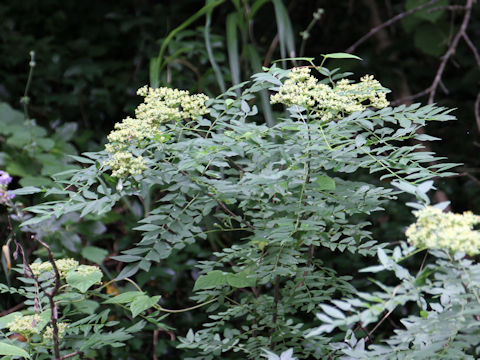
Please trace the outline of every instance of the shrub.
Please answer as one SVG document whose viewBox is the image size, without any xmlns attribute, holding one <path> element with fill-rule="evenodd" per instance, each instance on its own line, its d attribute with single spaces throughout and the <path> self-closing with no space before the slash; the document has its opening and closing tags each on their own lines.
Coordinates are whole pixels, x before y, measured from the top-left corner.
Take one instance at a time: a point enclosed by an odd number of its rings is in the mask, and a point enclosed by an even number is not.
<svg viewBox="0 0 480 360">
<path fill-rule="evenodd" d="M 325 55 L 320 67 L 307 58 L 307 66 L 286 70 L 273 67 L 213 99 L 179 90 L 142 88 L 138 93 L 146 98 L 136 111 L 135 118 L 128 118 L 116 126 L 104 151 L 86 153 L 75 158 L 85 168 L 56 175 L 58 187 L 42 191 L 64 197 L 25 210 L 38 215 L 25 221 L 23 227 L 33 232 L 44 221 L 74 213 L 84 216 L 108 214 L 122 200 L 141 218 L 135 230 L 141 232 L 141 239 L 113 258 L 126 264 L 113 281 L 118 282 L 150 272 L 197 245 L 204 250 L 189 260 L 193 293 L 187 292 L 196 305 L 185 309 L 168 310 L 159 295 L 149 297 L 140 287 L 107 300 L 125 307 L 134 315 L 140 314 L 155 325 L 155 330 L 169 328 L 160 322 L 165 314 L 193 311 L 209 315 L 201 325 L 180 338 L 178 345 L 188 359 L 241 358 L 257 359 L 272 351 L 300 358 L 323 358 L 333 351 L 332 339 L 327 337 L 305 337 L 306 331 L 320 325 L 326 319 L 314 317 L 320 305 L 336 297 L 355 298 L 359 294 L 349 282 L 353 277 L 339 274 L 324 261 L 343 252 L 366 256 L 384 254 L 383 245 L 372 238 L 368 215 L 378 211 L 405 189 L 414 191 L 419 198 L 426 199 L 424 188 L 432 178 L 448 175 L 453 164 L 439 163 L 433 153 L 421 151 L 422 143 L 410 144 L 408 140 L 429 141 L 437 139 L 417 131 L 428 122 L 451 120 L 450 110 L 432 105 L 422 107 L 418 104 L 391 108 L 386 99 L 387 90 L 371 76 L 362 77 L 359 82 L 352 82 L 336 69 L 331 71 L 322 65 L 328 58 L 357 58 L 347 54 Z M 274 126 L 263 125 L 255 103 L 259 91 L 272 90 L 271 102 L 281 111 Z M 323 305 L 331 317 L 347 318 L 339 310 Z M 378 178 L 367 182 L 361 180 L 365 173 L 378 174 Z M 132 207 L 134 199 L 140 199 L 141 212 Z M 131 308 L 139 300 L 145 307 Z M 68 330 L 61 342 L 69 340 Z"/>
</svg>

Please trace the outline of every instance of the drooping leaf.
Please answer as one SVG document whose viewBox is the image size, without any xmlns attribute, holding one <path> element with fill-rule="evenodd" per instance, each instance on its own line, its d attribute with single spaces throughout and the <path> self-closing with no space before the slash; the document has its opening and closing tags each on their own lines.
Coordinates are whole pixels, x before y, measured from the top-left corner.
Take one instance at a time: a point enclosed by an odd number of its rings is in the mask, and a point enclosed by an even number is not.
<svg viewBox="0 0 480 360">
<path fill-rule="evenodd" d="M 30 359 L 31 358 L 29 354 L 23 349 L 19 347 L 2 342 L 0 342 L 0 355 L 9 356 L 18 356 Z"/>
</svg>

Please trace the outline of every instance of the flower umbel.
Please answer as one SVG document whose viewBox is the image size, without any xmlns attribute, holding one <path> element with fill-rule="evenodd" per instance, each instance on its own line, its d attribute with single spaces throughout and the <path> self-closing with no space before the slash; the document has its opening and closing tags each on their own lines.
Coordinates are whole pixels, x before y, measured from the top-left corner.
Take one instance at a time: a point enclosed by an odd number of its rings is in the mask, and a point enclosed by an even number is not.
<svg viewBox="0 0 480 360">
<path fill-rule="evenodd" d="M 480 216 L 475 215 L 470 212 L 465 212 L 462 214 L 444 213 L 439 209 L 432 207 L 427 207 L 413 213 L 417 218 L 416 223 L 410 225 L 406 231 L 406 235 L 409 242 L 413 245 L 420 248 L 423 247 L 429 248 L 444 249 L 454 252 L 460 251 L 470 255 L 475 255 L 480 253 L 480 232 L 473 230 L 473 226 L 480 223 Z"/>
<path fill-rule="evenodd" d="M 76 260 L 69 258 L 65 259 L 60 259 L 55 261 L 58 270 L 61 278 L 65 278 L 69 271 L 79 268 L 79 264 Z M 53 278 L 53 267 L 50 261 L 45 262 L 37 262 L 29 264 L 34 276 L 38 277 L 42 274 L 46 273 L 50 273 Z"/>
<path fill-rule="evenodd" d="M 323 121 L 333 120 L 341 116 L 358 111 L 362 111 L 369 107 L 373 107 L 379 109 L 386 107 L 390 104 L 386 99 L 387 89 L 381 86 L 381 84 L 370 75 L 366 75 L 360 79 L 360 83 L 352 83 L 346 79 L 340 80 L 331 86 L 326 84 L 320 83 L 311 73 L 310 68 L 304 67 L 299 67 L 291 70 L 286 81 L 277 94 L 271 96 L 271 104 L 280 103 L 288 106 L 299 105 L 310 110 L 315 117 Z"/>
<path fill-rule="evenodd" d="M 7 324 L 7 326 L 11 332 L 15 332 L 23 335 L 28 337 L 34 334 L 39 334 L 39 329 L 37 325 L 41 319 L 37 313 L 33 315 L 21 316 L 15 316 L 14 320 Z"/>
<path fill-rule="evenodd" d="M 58 337 L 59 339 L 63 337 L 65 333 L 68 326 L 68 323 L 59 322 L 57 323 L 58 333 Z M 45 332 L 43 334 L 43 339 L 46 341 L 52 341 L 53 339 L 53 330 L 52 326 L 48 326 L 45 328 Z"/>
<path fill-rule="evenodd" d="M 189 119 L 194 119 L 209 112 L 205 104 L 209 97 L 202 94 L 190 95 L 188 91 L 166 88 L 149 88 L 145 86 L 138 90 L 137 94 L 145 97 L 144 102 L 138 106 L 135 112 L 136 118 L 128 117 L 115 125 L 115 129 L 108 136 L 109 142 L 106 146 L 106 151 L 112 156 L 103 165 L 112 167 L 112 176 L 119 177 L 141 174 L 146 168 L 146 163 L 142 156 L 136 156 L 130 151 L 130 147 L 142 149 L 149 145 L 152 141 L 165 142 L 168 138 L 159 127 L 164 123 Z"/>
</svg>

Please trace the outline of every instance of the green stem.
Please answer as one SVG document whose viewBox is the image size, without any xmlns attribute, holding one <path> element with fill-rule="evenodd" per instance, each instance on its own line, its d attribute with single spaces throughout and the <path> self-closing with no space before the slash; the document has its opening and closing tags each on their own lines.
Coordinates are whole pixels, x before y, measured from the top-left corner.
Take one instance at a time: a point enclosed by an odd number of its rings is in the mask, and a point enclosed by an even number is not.
<svg viewBox="0 0 480 360">
<path fill-rule="evenodd" d="M 30 99 L 28 95 L 28 94 L 31 84 L 33 76 L 34 68 L 36 64 L 35 61 L 35 53 L 34 51 L 30 51 L 30 55 L 31 59 L 29 63 L 29 68 L 30 66 L 27 82 L 24 93 L 23 97 L 21 99 L 21 103 L 23 104 L 24 114 L 25 119 L 29 119 L 28 106 Z"/>
<path fill-rule="evenodd" d="M 161 311 L 169 313 L 179 313 L 186 312 L 202 307 L 211 303 L 217 300 L 219 298 L 214 298 L 205 302 L 191 307 L 180 309 L 167 309 L 157 304 L 158 305 L 154 305 L 154 308 L 160 311 Z"/>
<path fill-rule="evenodd" d="M 427 247 L 423 247 L 423 248 L 418 249 L 411 253 L 397 260 L 396 263 L 399 263 L 412 256 L 416 254 L 425 250 L 427 250 Z"/>
</svg>

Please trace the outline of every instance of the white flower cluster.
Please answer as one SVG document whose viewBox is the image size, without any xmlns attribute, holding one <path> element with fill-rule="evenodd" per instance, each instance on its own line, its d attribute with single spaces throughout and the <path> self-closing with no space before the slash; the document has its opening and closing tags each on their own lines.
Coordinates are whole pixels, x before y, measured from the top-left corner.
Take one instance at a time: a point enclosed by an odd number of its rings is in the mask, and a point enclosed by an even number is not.
<svg viewBox="0 0 480 360">
<path fill-rule="evenodd" d="M 132 147 L 142 148 L 153 141 L 164 142 L 167 138 L 159 128 L 160 124 L 172 121 L 179 121 L 183 119 L 194 119 L 209 112 L 205 104 L 209 97 L 202 94 L 190 95 L 188 91 L 166 88 L 149 88 L 145 86 L 138 90 L 137 94 L 145 97 L 144 102 L 138 106 L 135 112 L 136 118 L 128 117 L 115 125 L 115 129 L 111 132 L 107 138 L 109 142 L 106 146 L 106 151 L 112 155 L 103 165 L 112 167 L 112 176 L 121 177 L 140 174 L 146 169 L 145 160 L 140 156 L 134 156 L 128 148 Z"/>
<path fill-rule="evenodd" d="M 89 265 L 80 265 L 76 270 L 78 274 L 79 274 L 85 277 L 95 272 L 101 272 L 99 268 L 97 266 Z"/>
<path fill-rule="evenodd" d="M 65 278 L 69 271 L 73 270 L 78 268 L 79 264 L 76 260 L 69 258 L 67 259 L 60 259 L 55 261 L 58 270 L 61 278 Z M 53 272 L 54 272 L 52 263 L 49 261 L 45 262 L 36 262 L 29 265 L 33 273 L 37 277 L 41 275 L 41 274 L 49 272 L 53 277 Z"/>
<path fill-rule="evenodd" d="M 35 334 L 40 334 L 40 329 L 38 325 L 41 320 L 40 316 L 37 314 L 32 315 L 16 316 L 15 315 L 15 319 L 7 324 L 9 331 L 17 333 L 22 335 L 28 338 Z M 53 338 L 53 329 L 51 326 L 47 326 L 42 336 L 45 341 L 51 341 Z M 62 322 L 58 322 L 57 325 L 59 338 L 62 338 L 66 331 L 68 324 Z"/>
<path fill-rule="evenodd" d="M 339 81 L 333 86 L 321 83 L 310 73 L 312 71 L 307 67 L 298 67 L 291 70 L 286 81 L 280 88 L 277 94 L 271 96 L 270 100 L 272 104 L 281 103 L 289 106 L 294 105 L 299 105 L 309 110 L 317 118 L 323 121 L 328 121 L 336 119 L 340 116 L 358 111 L 362 111 L 369 107 L 373 107 L 379 109 L 386 107 L 390 104 L 386 99 L 387 89 L 381 86 L 382 85 L 369 74 L 361 78 L 359 83 L 351 83 L 346 78 Z"/>
<path fill-rule="evenodd" d="M 14 320 L 8 323 L 7 326 L 10 331 L 20 334 L 26 337 L 30 337 L 31 335 L 39 333 L 39 329 L 37 325 L 41 319 L 37 313 L 33 315 L 19 316 L 15 316 Z"/>
<path fill-rule="evenodd" d="M 57 323 L 58 333 L 58 337 L 59 339 L 63 337 L 65 333 L 68 326 L 68 323 L 59 322 Z M 52 326 L 47 326 L 43 334 L 43 339 L 46 341 L 52 341 L 53 339 L 53 330 Z"/>
<path fill-rule="evenodd" d="M 410 225 L 406 231 L 406 235 L 409 243 L 419 248 L 425 247 L 428 248 L 445 249 L 454 252 L 460 251 L 470 255 L 475 255 L 480 253 L 480 232 L 473 230 L 473 226 L 480 223 L 480 216 L 475 215 L 470 212 L 465 212 L 462 214 L 444 213 L 439 209 L 432 207 L 427 207 L 414 213 L 417 218 L 416 223 Z"/>
</svg>

